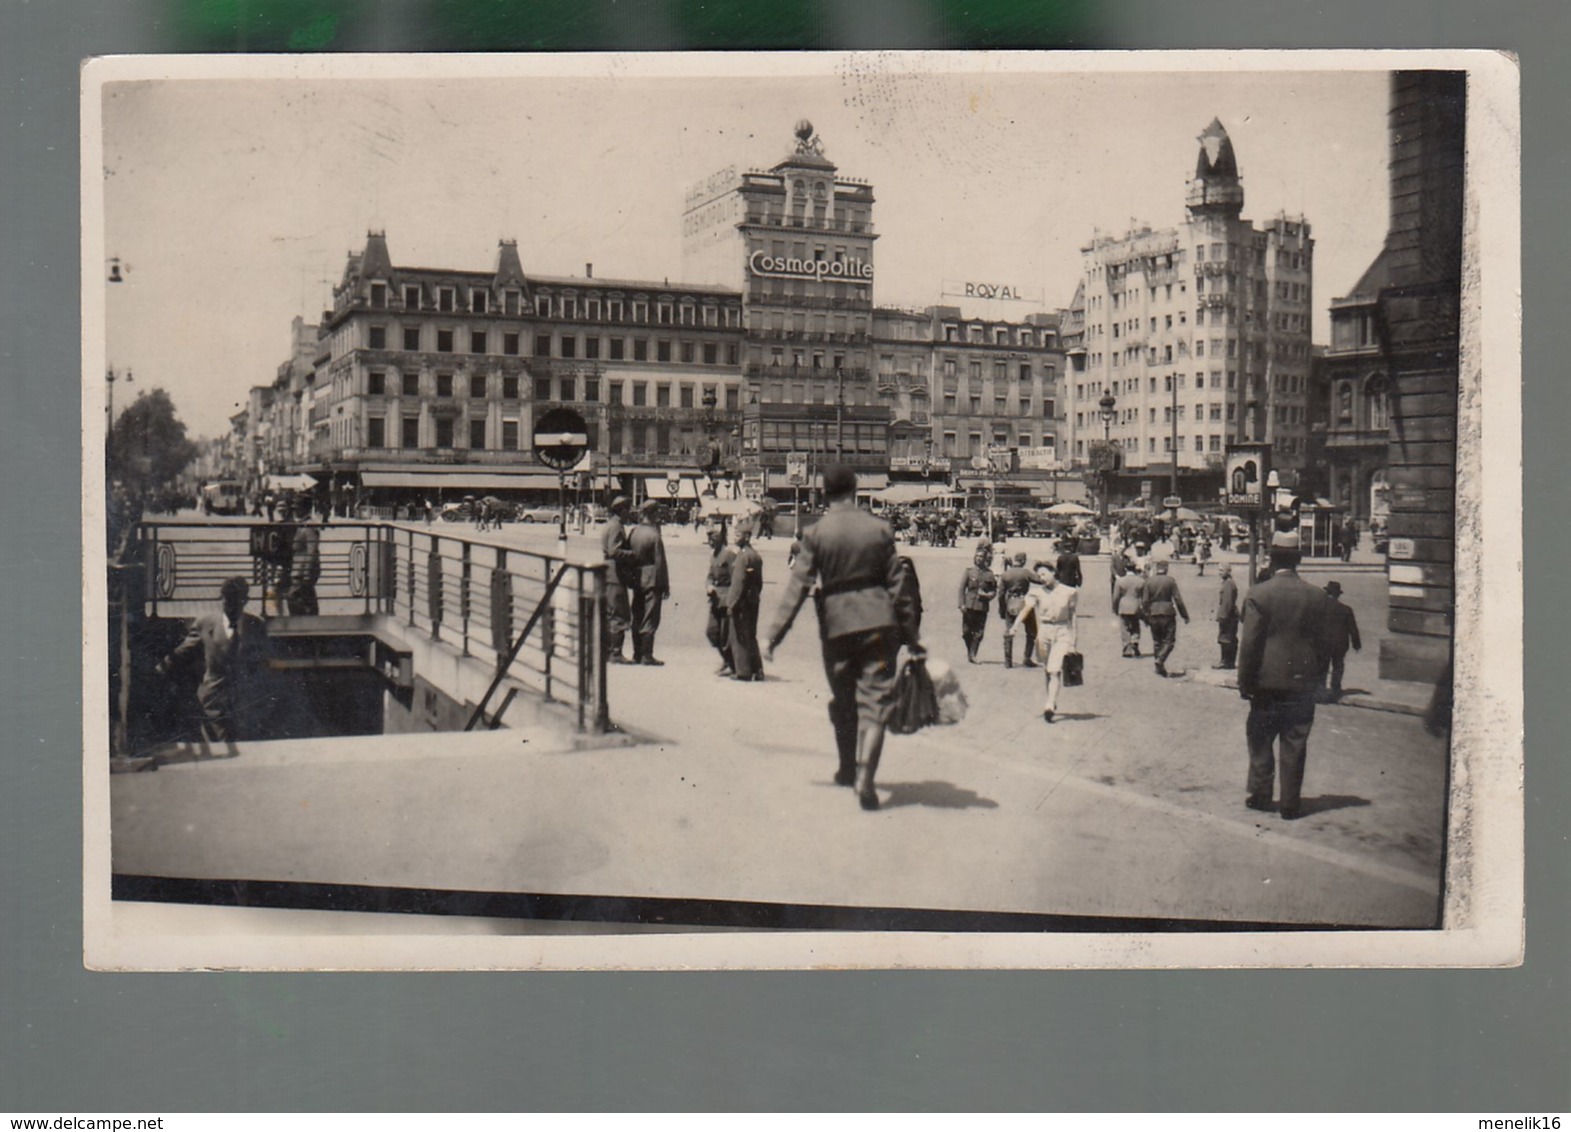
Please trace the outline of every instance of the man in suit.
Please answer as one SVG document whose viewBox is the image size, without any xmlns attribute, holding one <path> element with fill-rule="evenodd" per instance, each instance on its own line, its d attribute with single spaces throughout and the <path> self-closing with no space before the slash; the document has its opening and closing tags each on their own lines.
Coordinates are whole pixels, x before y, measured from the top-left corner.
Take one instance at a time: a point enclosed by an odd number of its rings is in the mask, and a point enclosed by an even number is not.
<svg viewBox="0 0 1571 1132">
<path fill-rule="evenodd" d="M 1342 588 L 1338 581 L 1332 580 L 1323 588 L 1329 600 L 1328 610 L 1329 690 L 1331 699 L 1339 699 L 1342 694 L 1342 685 L 1346 655 L 1350 646 L 1356 651 L 1361 651 L 1361 641 L 1355 613 L 1350 607 L 1340 602 Z"/>
<path fill-rule="evenodd" d="M 1027 556 L 1022 552 L 1016 554 L 1012 562 L 1004 569 L 998 592 L 998 615 L 1008 625 L 1013 624 L 1026 606 L 1025 598 L 1034 580 L 1026 566 Z M 1034 612 L 1028 614 L 1025 624 L 1025 644 L 1023 662 L 1025 667 L 1036 667 L 1033 655 L 1036 649 L 1037 628 Z M 1013 668 L 1014 635 L 1006 633 L 1004 637 L 1005 668 Z"/>
<path fill-rule="evenodd" d="M 287 596 L 288 610 L 291 615 L 315 616 L 319 611 L 316 584 L 320 576 L 320 534 L 311 523 L 308 510 L 302 509 L 297 515 L 298 524 L 293 535 L 290 568 L 289 590 Z"/>
<path fill-rule="evenodd" d="M 194 619 L 184 639 L 153 671 L 163 678 L 199 653 L 203 657 L 204 671 L 196 696 L 203 712 L 202 735 L 209 742 L 229 742 L 257 735 L 256 723 L 269 708 L 265 676 L 267 652 L 267 629 L 262 619 L 244 611 L 250 594 L 246 578 L 235 575 L 221 585 L 222 611 L 203 614 Z"/>
<path fill-rule="evenodd" d="M 1298 535 L 1291 532 L 1275 532 L 1270 549 L 1272 577 L 1252 587 L 1244 603 L 1242 638 L 1238 660 L 1238 685 L 1241 696 L 1251 702 L 1246 728 L 1249 757 L 1246 804 L 1250 809 L 1267 810 L 1271 807 L 1276 767 L 1280 764 L 1280 815 L 1285 821 L 1302 817 L 1301 792 L 1308 739 L 1328 657 L 1328 599 L 1323 592 L 1300 578 L 1296 571 L 1301 558 Z"/>
<path fill-rule="evenodd" d="M 629 547 L 635 557 L 637 572 L 637 587 L 632 596 L 631 609 L 634 637 L 634 663 L 650 666 L 662 666 L 663 662 L 654 657 L 654 640 L 660 624 L 662 604 L 670 595 L 669 577 L 660 526 L 660 504 L 654 500 L 647 500 L 640 506 L 640 520 L 629 536 Z"/>
<path fill-rule="evenodd" d="M 1240 615 L 1238 603 L 1238 588 L 1232 577 L 1232 567 L 1225 563 L 1219 566 L 1218 571 L 1221 583 L 1215 617 L 1218 628 L 1217 642 L 1220 648 L 1220 663 L 1212 667 L 1221 670 L 1235 669 L 1238 647 L 1238 630 Z"/>
<path fill-rule="evenodd" d="M 829 712 L 840 760 L 834 783 L 853 787 L 864 811 L 879 808 L 874 782 L 888 723 L 895 701 L 898 650 L 902 643 L 920 654 L 916 625 L 909 622 L 909 602 L 901 600 L 901 574 L 892 527 L 855 504 L 856 476 L 850 468 L 836 464 L 824 473 L 824 489 L 830 505 L 822 518 L 802 535 L 802 547 L 768 636 L 768 659 L 784 639 L 815 582 L 819 585 L 818 607 L 823 656 L 831 694 Z"/>
<path fill-rule="evenodd" d="M 705 589 L 709 607 L 706 635 L 709 642 L 720 654 L 723 663 L 715 675 L 727 678 L 737 671 L 734 661 L 731 631 L 728 622 L 727 598 L 732 582 L 732 568 L 738 552 L 727 546 L 725 532 L 717 525 L 709 530 L 708 539 L 711 552 Z"/>
<path fill-rule="evenodd" d="M 1142 615 L 1145 576 L 1140 572 L 1126 566 L 1124 572 L 1116 577 L 1112 598 L 1112 611 L 1118 617 L 1122 647 L 1122 656 L 1126 658 L 1138 658 L 1140 654 Z"/>
<path fill-rule="evenodd" d="M 761 555 L 752 545 L 752 528 L 748 522 L 740 522 L 735 530 L 736 546 L 729 568 L 726 589 L 722 597 L 724 614 L 729 634 L 729 651 L 734 667 L 734 679 L 740 681 L 762 681 L 764 677 L 757 632 L 763 581 L 763 565 Z"/>
<path fill-rule="evenodd" d="M 1082 584 L 1082 573 L 1080 559 L 1074 548 L 1078 542 L 1072 535 L 1059 543 L 1063 550 L 1058 554 L 1054 572 L 1057 583 L 1078 590 Z"/>
<path fill-rule="evenodd" d="M 1165 665 L 1176 644 L 1176 626 L 1178 616 L 1187 624 L 1190 619 L 1184 604 L 1176 579 L 1169 574 L 1169 562 L 1165 559 L 1154 560 L 1151 575 L 1144 584 L 1142 596 L 1142 616 L 1151 626 L 1155 673 L 1164 678 L 1169 675 Z"/>
<path fill-rule="evenodd" d="M 603 556 L 607 566 L 606 574 L 605 645 L 609 662 L 619 664 L 630 663 L 623 652 L 625 637 L 631 625 L 630 591 L 637 588 L 637 571 L 636 556 L 631 549 L 625 523 L 629 502 L 625 496 L 616 496 L 610 504 L 610 518 L 602 533 L 601 542 Z"/>
<path fill-rule="evenodd" d="M 962 635 L 969 663 L 977 663 L 977 654 L 984 638 L 988 614 L 994 599 L 998 593 L 998 581 L 990 566 L 992 558 L 992 546 L 984 541 L 977 546 L 972 566 L 968 567 L 962 576 L 958 596 L 958 607 L 962 616 Z"/>
</svg>

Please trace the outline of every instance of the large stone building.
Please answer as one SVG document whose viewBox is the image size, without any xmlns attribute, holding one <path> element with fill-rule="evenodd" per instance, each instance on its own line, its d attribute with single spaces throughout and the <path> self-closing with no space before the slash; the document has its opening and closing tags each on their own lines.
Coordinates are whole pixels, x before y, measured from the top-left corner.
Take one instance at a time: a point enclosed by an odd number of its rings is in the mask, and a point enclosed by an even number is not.
<svg viewBox="0 0 1571 1132">
<path fill-rule="evenodd" d="M 504 476 L 501 469 L 532 465 L 533 420 L 547 409 L 567 405 L 586 417 L 596 474 L 664 479 L 676 470 L 685 496 L 695 495 L 700 463 L 711 466 L 710 437 L 730 437 L 740 419 L 741 297 L 722 287 L 597 278 L 589 264 L 581 278 L 525 274 L 514 241 L 501 240 L 494 268 L 484 271 L 394 265 L 383 233 L 372 232 L 363 251 L 350 256 L 331 311 L 324 311 L 316 369 L 311 470 L 370 489 L 401 490 L 547 488 L 557 483 L 555 473 Z"/>
<path fill-rule="evenodd" d="M 1074 460 L 1093 463 L 1105 435 L 1116 449 L 1120 470 L 1111 483 L 1114 496 L 1131 497 L 1150 484 L 1155 495 L 1166 494 L 1175 478 L 1180 496 L 1205 503 L 1216 497 L 1226 445 L 1236 441 L 1268 441 L 1285 485 L 1293 485 L 1307 457 L 1313 245 L 1309 224 L 1301 217 L 1279 216 L 1259 226 L 1242 217 L 1244 190 L 1232 144 L 1219 120 L 1201 133 L 1197 169 L 1186 194 L 1187 219 L 1177 227 L 1155 230 L 1145 226 L 1116 237 L 1098 235 L 1082 249 L 1082 279 L 1068 314 L 1074 363 L 1066 414 Z M 1112 419 L 1103 425 L 1103 397 L 1113 396 Z"/>
</svg>

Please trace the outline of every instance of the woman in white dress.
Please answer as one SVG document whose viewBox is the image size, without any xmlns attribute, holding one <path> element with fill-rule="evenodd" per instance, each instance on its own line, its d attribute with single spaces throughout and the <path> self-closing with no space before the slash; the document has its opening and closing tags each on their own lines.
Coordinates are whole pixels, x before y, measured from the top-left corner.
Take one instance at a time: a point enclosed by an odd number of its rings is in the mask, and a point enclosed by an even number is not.
<svg viewBox="0 0 1571 1132">
<path fill-rule="evenodd" d="M 1052 564 L 1038 561 L 1033 569 L 1038 583 L 1028 590 L 1022 609 L 1006 633 L 1011 636 L 1020 630 L 1029 615 L 1034 614 L 1038 628 L 1038 655 L 1042 658 L 1047 687 L 1043 718 L 1046 723 L 1053 723 L 1057 711 L 1064 659 L 1068 653 L 1077 651 L 1076 589 L 1059 582 Z"/>
</svg>

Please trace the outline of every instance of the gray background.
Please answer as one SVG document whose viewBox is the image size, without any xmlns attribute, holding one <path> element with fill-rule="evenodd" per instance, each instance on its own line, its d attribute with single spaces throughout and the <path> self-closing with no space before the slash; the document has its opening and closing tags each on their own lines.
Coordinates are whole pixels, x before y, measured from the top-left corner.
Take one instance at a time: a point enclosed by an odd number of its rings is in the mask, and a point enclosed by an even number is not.
<svg viewBox="0 0 1571 1132">
<path fill-rule="evenodd" d="M 0 656 L 0 1110 L 50 1112 L 313 1109 L 815 1108 L 1034 1109 L 1428 1109 L 1513 1112 L 1566 1111 L 1571 1090 L 1566 879 L 1571 873 L 1563 807 L 1568 798 L 1563 657 L 1550 647 L 1568 632 L 1565 600 L 1535 601 L 1539 583 L 1564 562 L 1565 464 L 1554 459 L 1571 396 L 1549 359 L 1568 254 L 1564 209 L 1568 113 L 1566 5 L 1352 0 L 1028 5 L 1004 1 L 874 0 L 849 8 L 815 4 L 605 3 L 454 4 L 438 19 L 421 4 L 250 0 L 245 4 L 9 0 L 0 7 L 0 257 L 0 371 L 5 378 L 0 515 L 4 635 Z M 212 50 L 783 46 L 994 47 L 1498 46 L 1523 56 L 1526 374 L 1527 501 L 1527 785 L 1529 934 L 1525 967 L 1501 972 L 238 975 L 113 975 L 85 973 L 80 964 L 79 484 L 77 64 L 92 53 Z M 237 30 L 225 14 L 242 9 L 265 16 Z"/>
</svg>

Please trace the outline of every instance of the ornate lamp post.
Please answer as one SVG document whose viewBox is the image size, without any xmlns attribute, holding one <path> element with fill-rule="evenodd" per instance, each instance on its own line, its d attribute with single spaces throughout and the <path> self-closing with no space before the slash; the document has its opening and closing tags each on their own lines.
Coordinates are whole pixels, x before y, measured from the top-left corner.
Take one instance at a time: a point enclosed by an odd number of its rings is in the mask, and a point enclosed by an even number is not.
<svg viewBox="0 0 1571 1132">
<path fill-rule="evenodd" d="M 703 414 L 702 418 L 705 429 L 707 442 L 702 467 L 709 480 L 709 485 L 704 494 L 711 497 L 716 496 L 714 480 L 721 463 L 719 447 L 716 438 L 716 408 L 719 400 L 713 387 L 705 388 L 702 398 Z"/>
<path fill-rule="evenodd" d="M 1104 438 L 1101 503 L 1101 526 L 1106 529 L 1109 519 L 1109 500 L 1112 465 L 1112 452 L 1110 442 L 1110 427 L 1116 413 L 1116 399 L 1111 392 L 1106 392 L 1099 402 L 1099 414 L 1104 425 Z"/>
<path fill-rule="evenodd" d="M 115 369 L 111 368 L 106 371 L 105 379 L 106 383 L 106 405 L 108 420 L 108 426 L 112 429 L 114 421 L 113 402 L 114 386 L 119 381 L 130 383 L 134 381 L 132 371 L 128 369 L 122 373 L 116 373 Z"/>
</svg>

